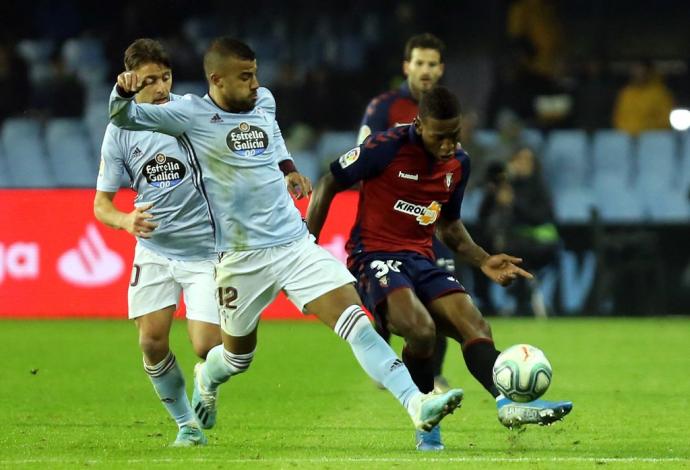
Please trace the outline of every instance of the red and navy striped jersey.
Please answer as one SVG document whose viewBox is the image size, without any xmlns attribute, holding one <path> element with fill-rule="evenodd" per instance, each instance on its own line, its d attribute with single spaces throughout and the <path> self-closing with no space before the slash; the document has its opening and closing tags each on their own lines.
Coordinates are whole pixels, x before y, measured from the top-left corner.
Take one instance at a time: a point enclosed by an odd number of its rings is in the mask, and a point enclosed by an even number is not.
<svg viewBox="0 0 690 470">
<path fill-rule="evenodd" d="M 406 124 L 410 124 L 417 115 L 418 111 L 418 104 L 411 94 L 407 81 L 405 80 L 397 90 L 388 91 L 372 99 L 366 109 L 361 126 L 368 126 L 372 133 L 386 130 L 390 128 Z"/>
<path fill-rule="evenodd" d="M 414 125 L 406 125 L 373 134 L 360 145 L 330 164 L 330 169 L 336 181 L 343 187 L 349 187 L 362 180 L 355 224 L 346 247 L 349 256 L 348 265 L 359 253 L 408 251 L 416 252 L 433 259 L 432 238 L 439 215 L 450 221 L 459 219 L 463 195 L 470 173 L 470 158 L 459 146 L 454 158 L 444 162 L 439 162 L 425 150 Z"/>
</svg>

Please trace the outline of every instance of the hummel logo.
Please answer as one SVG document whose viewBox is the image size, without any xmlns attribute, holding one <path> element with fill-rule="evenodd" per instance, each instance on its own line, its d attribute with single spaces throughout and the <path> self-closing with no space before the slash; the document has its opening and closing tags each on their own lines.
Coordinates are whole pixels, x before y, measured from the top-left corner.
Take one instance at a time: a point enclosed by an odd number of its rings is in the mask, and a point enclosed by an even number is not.
<svg viewBox="0 0 690 470">
<path fill-rule="evenodd" d="M 223 120 L 219 115 L 218 113 L 217 113 L 213 115 L 213 116 L 210 120 L 211 123 L 219 123 L 223 122 Z"/>
<path fill-rule="evenodd" d="M 401 171 L 400 171 L 398 175 L 400 178 L 407 179 L 411 180 L 418 181 L 418 174 L 408 174 Z"/>
<path fill-rule="evenodd" d="M 133 159 L 134 158 L 137 158 L 141 156 L 143 153 L 139 148 L 138 145 L 134 150 L 132 154 Z"/>
</svg>

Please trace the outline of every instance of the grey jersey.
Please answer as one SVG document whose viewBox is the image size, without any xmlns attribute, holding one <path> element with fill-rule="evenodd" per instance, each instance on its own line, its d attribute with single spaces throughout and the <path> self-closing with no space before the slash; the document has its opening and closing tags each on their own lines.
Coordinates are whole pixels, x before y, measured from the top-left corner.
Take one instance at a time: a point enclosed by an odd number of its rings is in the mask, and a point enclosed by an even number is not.
<svg viewBox="0 0 690 470">
<path fill-rule="evenodd" d="M 163 105 L 136 104 L 133 100 L 120 97 L 114 87 L 109 103 L 111 122 L 124 129 L 157 131 L 178 137 L 192 157 L 193 164 L 199 165 L 202 179 L 198 182 L 208 199 L 216 230 L 216 251 L 237 251 L 264 248 L 288 243 L 306 235 L 307 229 L 287 190 L 283 175 L 278 166 L 279 162 L 291 158 L 275 118 L 276 107 L 274 98 L 268 89 L 259 87 L 257 104 L 251 111 L 243 113 L 230 113 L 218 107 L 208 95 L 200 98 L 191 94 Z"/>
<path fill-rule="evenodd" d="M 175 138 L 165 134 L 145 131 L 127 131 L 109 124 L 106 130 L 102 146 L 101 166 L 97 182 L 97 190 L 107 192 L 116 192 L 119 188 L 122 174 L 125 170 L 130 178 L 132 187 L 137 193 L 135 204 L 153 203 L 153 207 L 149 212 L 155 216 L 151 219 L 160 225 L 153 231 L 150 239 L 139 238 L 137 243 L 167 258 L 181 260 L 198 260 L 213 259 L 215 255 L 213 227 L 206 202 L 200 191 L 195 185 L 193 170 L 184 146 Z"/>
</svg>

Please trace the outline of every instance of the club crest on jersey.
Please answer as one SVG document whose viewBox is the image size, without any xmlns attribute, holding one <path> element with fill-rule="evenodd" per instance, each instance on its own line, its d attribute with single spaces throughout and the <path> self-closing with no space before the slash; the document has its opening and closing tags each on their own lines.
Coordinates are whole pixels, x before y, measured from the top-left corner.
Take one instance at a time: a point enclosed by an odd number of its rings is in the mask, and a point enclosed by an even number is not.
<svg viewBox="0 0 690 470">
<path fill-rule="evenodd" d="M 452 182 L 453 177 L 453 173 L 446 173 L 445 178 L 445 182 L 447 190 L 451 190 L 450 189 Z"/>
<path fill-rule="evenodd" d="M 428 206 L 417 205 L 398 199 L 394 205 L 394 210 L 410 215 L 415 216 L 419 224 L 424 226 L 433 224 L 437 219 L 441 209 L 441 204 L 435 201 L 431 202 Z"/>
<path fill-rule="evenodd" d="M 342 169 L 346 168 L 355 162 L 359 158 L 360 152 L 360 147 L 356 147 L 345 154 L 339 157 L 339 163 Z"/>
<path fill-rule="evenodd" d="M 142 168 L 143 175 L 147 182 L 153 186 L 160 188 L 166 188 L 173 187 L 180 183 L 184 178 L 186 174 L 186 168 L 183 163 L 176 159 L 169 157 L 162 153 L 158 153 L 154 158 L 146 162 Z"/>
<path fill-rule="evenodd" d="M 248 157 L 260 155 L 265 152 L 269 144 L 269 140 L 266 132 L 257 126 L 253 126 L 245 122 L 241 122 L 238 127 L 231 129 L 226 138 L 226 142 L 231 151 L 239 155 Z"/>
</svg>

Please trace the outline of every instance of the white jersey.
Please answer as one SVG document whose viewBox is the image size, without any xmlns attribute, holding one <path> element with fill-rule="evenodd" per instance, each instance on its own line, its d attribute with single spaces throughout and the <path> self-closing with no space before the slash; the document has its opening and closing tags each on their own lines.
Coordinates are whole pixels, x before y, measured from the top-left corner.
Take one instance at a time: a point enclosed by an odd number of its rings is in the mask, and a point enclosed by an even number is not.
<svg viewBox="0 0 690 470">
<path fill-rule="evenodd" d="M 282 245 L 306 236 L 307 229 L 287 190 L 283 175 L 277 163 L 291 158 L 275 118 L 276 109 L 275 100 L 268 89 L 259 87 L 257 104 L 250 112 L 230 113 L 218 107 L 208 95 L 201 98 L 191 94 L 162 105 L 137 104 L 130 98 L 121 98 L 114 87 L 110 97 L 109 110 L 111 122 L 122 129 L 159 131 L 176 137 L 185 145 L 202 176 L 198 183 L 208 200 L 216 230 L 216 250 L 220 252 L 250 250 Z"/>
<path fill-rule="evenodd" d="M 125 170 L 130 178 L 132 187 L 137 193 L 135 205 L 152 203 L 154 207 L 150 211 L 154 216 L 152 220 L 159 224 L 149 239 L 138 238 L 138 243 L 150 250 L 169 259 L 188 261 L 214 259 L 215 253 L 213 228 L 208 206 L 200 191 L 195 185 L 195 174 L 184 146 L 174 137 L 154 132 L 124 130 L 109 124 L 106 130 L 101 151 L 101 165 L 97 182 L 97 190 L 107 192 L 118 192 L 122 175 Z"/>
</svg>

